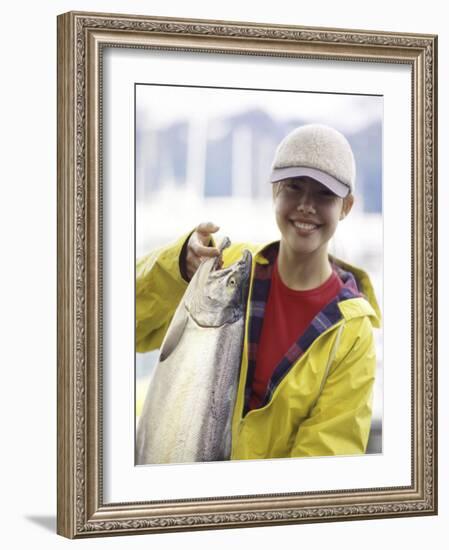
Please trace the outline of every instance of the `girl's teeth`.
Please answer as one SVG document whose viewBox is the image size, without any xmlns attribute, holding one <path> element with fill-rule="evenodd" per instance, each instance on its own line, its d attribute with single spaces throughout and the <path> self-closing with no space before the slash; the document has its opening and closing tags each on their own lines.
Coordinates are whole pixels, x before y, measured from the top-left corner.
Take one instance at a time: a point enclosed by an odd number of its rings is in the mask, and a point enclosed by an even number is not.
<svg viewBox="0 0 449 550">
<path fill-rule="evenodd" d="M 302 229 L 309 230 L 315 229 L 316 225 L 304 223 L 296 222 L 294 222 L 295 227 Z"/>
</svg>

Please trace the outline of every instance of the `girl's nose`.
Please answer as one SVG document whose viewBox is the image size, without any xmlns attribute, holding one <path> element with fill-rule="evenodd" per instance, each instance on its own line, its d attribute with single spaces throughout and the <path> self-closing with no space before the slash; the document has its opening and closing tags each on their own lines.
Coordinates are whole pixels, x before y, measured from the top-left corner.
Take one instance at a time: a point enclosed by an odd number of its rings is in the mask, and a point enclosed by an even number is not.
<svg viewBox="0 0 449 550">
<path fill-rule="evenodd" d="M 301 212 L 313 214 L 317 213 L 313 205 L 309 204 L 309 205 L 301 203 L 297 206 L 297 210 Z"/>
<path fill-rule="evenodd" d="M 315 208 L 315 203 L 313 197 L 313 193 L 308 189 L 301 193 L 297 207 L 297 211 L 308 213 L 316 213 Z"/>
</svg>

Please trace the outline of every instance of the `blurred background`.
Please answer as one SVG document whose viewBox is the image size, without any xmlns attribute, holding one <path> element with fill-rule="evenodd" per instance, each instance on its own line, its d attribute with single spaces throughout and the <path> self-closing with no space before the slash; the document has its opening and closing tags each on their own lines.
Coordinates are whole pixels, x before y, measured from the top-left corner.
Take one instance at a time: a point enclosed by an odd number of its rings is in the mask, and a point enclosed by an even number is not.
<svg viewBox="0 0 449 550">
<path fill-rule="evenodd" d="M 177 239 L 203 221 L 212 221 L 221 227 L 216 240 L 227 234 L 233 243 L 239 241 L 263 243 L 278 239 L 280 234 L 275 223 L 269 175 L 274 152 L 281 139 L 295 127 L 308 123 L 323 123 L 334 127 L 345 135 L 353 148 L 357 168 L 355 204 L 351 213 L 339 226 L 330 247 L 331 253 L 368 271 L 371 277 L 381 310 L 383 297 L 382 150 L 383 97 L 309 92 L 173 86 L 140 84 L 136 86 L 135 129 L 136 258 Z M 376 330 L 378 365 L 374 397 L 373 420 L 368 453 L 382 452 L 383 363 L 382 330 Z M 156 351 L 136 355 L 136 423 L 140 414 L 148 385 L 158 355 Z"/>
</svg>

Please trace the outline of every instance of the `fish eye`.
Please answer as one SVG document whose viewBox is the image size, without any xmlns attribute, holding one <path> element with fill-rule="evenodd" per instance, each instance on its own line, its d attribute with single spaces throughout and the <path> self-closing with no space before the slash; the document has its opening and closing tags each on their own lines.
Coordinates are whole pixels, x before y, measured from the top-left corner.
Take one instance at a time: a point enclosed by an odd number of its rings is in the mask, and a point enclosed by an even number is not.
<svg viewBox="0 0 449 550">
<path fill-rule="evenodd" d="M 237 283 L 235 278 L 234 277 L 230 277 L 228 280 L 228 286 L 235 287 Z"/>
</svg>

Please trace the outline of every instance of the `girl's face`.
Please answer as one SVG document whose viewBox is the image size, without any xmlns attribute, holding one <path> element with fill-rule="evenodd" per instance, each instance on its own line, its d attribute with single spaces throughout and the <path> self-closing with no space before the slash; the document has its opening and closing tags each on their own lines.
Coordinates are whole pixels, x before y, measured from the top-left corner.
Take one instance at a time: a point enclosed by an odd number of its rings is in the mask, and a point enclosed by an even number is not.
<svg viewBox="0 0 449 550">
<path fill-rule="evenodd" d="M 302 177 L 289 179 L 277 184 L 274 190 L 274 205 L 277 224 L 281 232 L 283 242 L 292 253 L 301 255 L 317 253 L 327 257 L 327 246 L 337 227 L 339 221 L 345 217 L 352 207 L 353 201 L 353 194 L 343 199 L 335 195 L 326 187 L 311 178 Z"/>
</svg>

